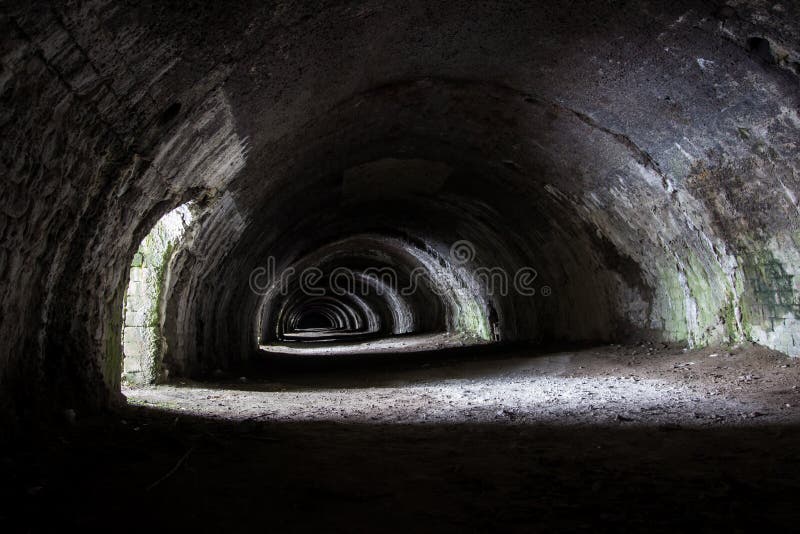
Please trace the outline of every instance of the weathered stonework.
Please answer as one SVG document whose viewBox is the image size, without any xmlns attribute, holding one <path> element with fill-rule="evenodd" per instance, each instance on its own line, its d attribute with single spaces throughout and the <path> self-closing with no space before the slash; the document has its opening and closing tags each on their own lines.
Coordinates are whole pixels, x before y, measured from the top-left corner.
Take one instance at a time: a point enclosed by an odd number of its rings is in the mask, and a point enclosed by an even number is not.
<svg viewBox="0 0 800 534">
<path fill-rule="evenodd" d="M 160 364 L 163 356 L 162 311 L 162 302 L 166 297 L 164 290 L 168 267 L 174 251 L 179 245 L 185 229 L 192 221 L 190 206 L 184 205 L 173 210 L 160 219 L 142 242 L 133 258 L 125 300 L 123 339 L 123 379 L 132 384 L 153 384 L 157 379 L 164 378 Z"/>
</svg>

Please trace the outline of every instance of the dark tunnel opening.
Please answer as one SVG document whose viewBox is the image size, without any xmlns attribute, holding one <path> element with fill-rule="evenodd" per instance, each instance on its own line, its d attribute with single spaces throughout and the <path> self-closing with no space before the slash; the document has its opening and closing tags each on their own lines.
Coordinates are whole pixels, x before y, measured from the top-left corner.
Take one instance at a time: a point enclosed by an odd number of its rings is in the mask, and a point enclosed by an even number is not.
<svg viewBox="0 0 800 534">
<path fill-rule="evenodd" d="M 325 310 L 317 311 L 312 309 L 302 314 L 297 321 L 297 324 L 294 330 L 310 330 L 327 331 L 335 329 L 337 326 L 334 316 L 329 315 Z"/>
</svg>

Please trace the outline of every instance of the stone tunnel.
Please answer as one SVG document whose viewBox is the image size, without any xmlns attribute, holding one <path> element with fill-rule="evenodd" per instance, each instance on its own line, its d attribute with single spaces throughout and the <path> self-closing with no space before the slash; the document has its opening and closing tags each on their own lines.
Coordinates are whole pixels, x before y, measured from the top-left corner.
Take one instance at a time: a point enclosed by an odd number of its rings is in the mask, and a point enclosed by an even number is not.
<svg viewBox="0 0 800 534">
<path fill-rule="evenodd" d="M 624 408 L 607 412 L 613 424 L 654 422 L 631 414 L 639 398 L 670 405 L 665 375 L 685 390 L 704 364 L 709 400 L 728 395 L 722 417 L 704 413 L 702 399 L 683 411 L 711 424 L 720 418 L 767 421 L 795 439 L 800 322 L 800 5 L 795 0 L 502 2 L 388 2 L 381 0 L 326 2 L 35 1 L 1 5 L 0 142 L 0 412 L 9 434 L 22 438 L 64 426 L 81 436 L 102 432 L 109 417 L 158 421 L 177 411 L 199 424 L 233 424 L 219 413 L 240 402 L 229 399 L 190 417 L 173 405 L 188 385 L 209 398 L 234 391 L 281 392 L 268 384 L 300 380 L 308 392 L 360 381 L 347 397 L 305 399 L 296 406 L 326 407 L 365 400 L 389 373 L 434 372 L 438 381 L 423 393 L 439 399 L 463 373 L 507 383 L 531 394 L 554 387 L 558 398 L 583 387 L 559 382 L 544 386 L 496 371 L 508 362 L 529 362 L 544 381 L 578 374 L 593 366 L 649 365 L 653 390 L 631 390 Z M 590 404 L 584 395 L 569 409 L 539 417 L 556 397 L 510 408 L 486 401 L 488 415 L 512 426 L 545 421 L 565 433 L 574 414 Z M 289 399 L 257 397 L 287 419 L 263 419 L 246 404 L 239 422 L 291 423 Z M 370 416 L 383 417 L 381 403 L 373 400 Z M 570 353 L 567 371 L 552 361 Z M 158 486 L 177 485 L 180 471 Z M 751 394 L 768 399 L 753 409 Z M 732 436 L 713 433 L 717 446 Z M 767 446 L 748 434 L 755 450 Z"/>
</svg>

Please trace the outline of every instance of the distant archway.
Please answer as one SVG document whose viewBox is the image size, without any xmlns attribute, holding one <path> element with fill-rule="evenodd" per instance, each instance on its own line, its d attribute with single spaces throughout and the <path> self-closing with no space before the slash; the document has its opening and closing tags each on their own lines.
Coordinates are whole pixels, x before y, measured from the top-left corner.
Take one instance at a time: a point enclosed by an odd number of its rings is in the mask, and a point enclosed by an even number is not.
<svg viewBox="0 0 800 534">
<path fill-rule="evenodd" d="M 193 219 L 190 203 L 186 203 L 165 214 L 153 227 L 141 243 L 131 264 L 123 311 L 123 363 L 122 376 L 123 382 L 138 384 L 147 384 L 156 382 L 161 374 L 160 363 L 163 352 L 161 303 L 163 299 L 163 289 L 169 263 L 177 245 Z"/>
</svg>

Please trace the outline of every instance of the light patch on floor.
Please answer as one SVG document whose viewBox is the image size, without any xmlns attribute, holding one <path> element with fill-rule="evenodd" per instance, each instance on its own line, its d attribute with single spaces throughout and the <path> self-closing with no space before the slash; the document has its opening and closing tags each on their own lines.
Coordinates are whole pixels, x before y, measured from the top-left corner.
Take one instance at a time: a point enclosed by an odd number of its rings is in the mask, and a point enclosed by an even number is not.
<svg viewBox="0 0 800 534">
<path fill-rule="evenodd" d="M 372 340 L 301 343 L 293 342 L 276 342 L 258 347 L 263 351 L 272 353 L 306 355 L 369 354 L 380 354 L 402 352 L 419 352 L 469 346 L 488 343 L 485 341 L 464 335 L 444 334 L 427 334 L 423 335 L 415 335 L 386 337 Z"/>
<path fill-rule="evenodd" d="M 756 424 L 771 422 L 798 421 L 798 368 L 785 356 L 758 347 L 737 353 L 714 353 L 709 350 L 684 352 L 633 347 L 614 347 L 542 356 L 520 356 L 464 361 L 423 363 L 412 369 L 393 371 L 298 373 L 278 377 L 273 381 L 237 381 L 221 384 L 187 384 L 123 390 L 130 403 L 212 418 L 282 422 L 315 421 L 358 423 L 421 424 L 431 423 L 566 424 L 686 425 L 690 426 Z"/>
</svg>

